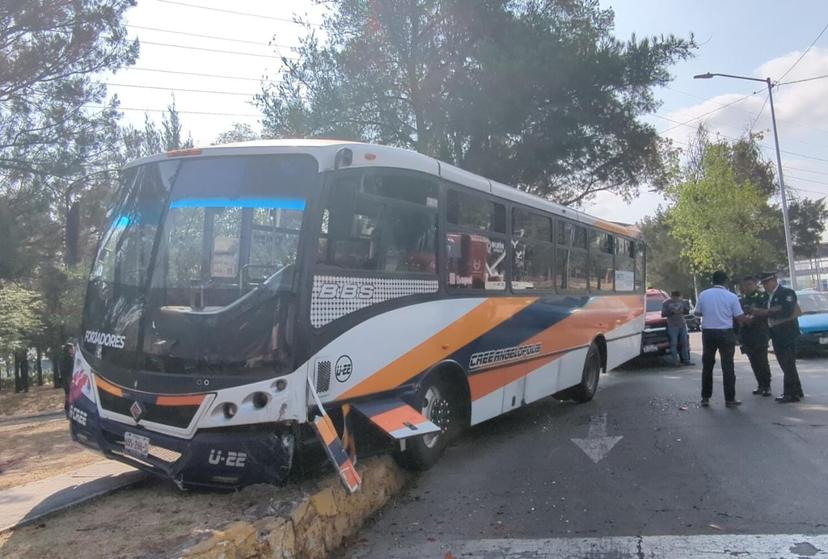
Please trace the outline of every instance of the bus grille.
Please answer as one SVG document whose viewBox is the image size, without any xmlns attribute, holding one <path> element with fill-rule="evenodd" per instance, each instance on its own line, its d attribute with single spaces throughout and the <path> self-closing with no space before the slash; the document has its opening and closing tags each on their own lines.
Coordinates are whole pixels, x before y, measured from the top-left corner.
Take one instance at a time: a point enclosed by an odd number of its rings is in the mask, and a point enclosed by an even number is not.
<svg viewBox="0 0 828 559">
<path fill-rule="evenodd" d="M 141 416 L 141 420 L 182 428 L 188 427 L 200 406 L 160 406 L 142 401 L 141 405 L 145 411 Z M 99 395 L 102 408 L 108 411 L 131 417 L 130 406 L 134 403 L 133 399 L 119 397 L 104 391 L 100 390 Z"/>
<path fill-rule="evenodd" d="M 316 385 L 317 392 L 322 393 L 326 392 L 330 389 L 331 367 L 331 362 L 328 360 L 317 362 L 316 381 Z"/>
</svg>

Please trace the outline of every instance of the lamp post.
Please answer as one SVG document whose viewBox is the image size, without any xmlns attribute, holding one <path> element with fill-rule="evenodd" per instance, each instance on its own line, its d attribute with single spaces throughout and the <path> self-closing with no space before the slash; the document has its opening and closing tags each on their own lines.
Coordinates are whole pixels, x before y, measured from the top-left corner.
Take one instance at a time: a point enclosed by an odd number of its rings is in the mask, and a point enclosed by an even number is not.
<svg viewBox="0 0 828 559">
<path fill-rule="evenodd" d="M 751 77 L 719 73 L 709 73 L 695 75 L 693 79 L 710 79 L 714 77 L 722 77 L 752 81 L 765 83 L 768 89 L 769 102 L 771 111 L 772 125 L 774 135 L 777 169 L 779 181 L 785 238 L 786 252 L 790 274 L 791 282 L 791 287 L 796 291 L 797 285 L 796 273 L 790 228 L 786 192 L 783 176 L 779 143 L 772 92 L 773 86 L 771 78 L 760 79 Z"/>
</svg>

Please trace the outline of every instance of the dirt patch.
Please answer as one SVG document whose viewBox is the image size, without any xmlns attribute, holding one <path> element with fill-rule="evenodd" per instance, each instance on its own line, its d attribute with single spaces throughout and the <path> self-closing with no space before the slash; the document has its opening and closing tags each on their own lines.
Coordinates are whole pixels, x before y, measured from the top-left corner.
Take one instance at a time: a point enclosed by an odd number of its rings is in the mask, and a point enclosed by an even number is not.
<svg viewBox="0 0 828 559">
<path fill-rule="evenodd" d="M 175 550 L 201 533 L 230 522 L 251 519 L 266 515 L 271 501 L 277 501 L 277 506 L 293 507 L 293 501 L 301 496 L 299 488 L 283 489 L 265 485 L 254 486 L 235 493 L 182 492 L 170 484 L 151 479 L 146 482 L 100 498 L 45 519 L 37 524 L 0 534 L 0 556 L 10 559 L 36 557 L 46 559 L 89 557 L 115 557 L 122 558 L 167 557 Z"/>
<path fill-rule="evenodd" d="M 152 479 L 46 518 L 39 523 L 0 534 L 0 555 L 5 559 L 29 558 L 56 559 L 84 557 L 151 558 L 186 556 L 200 558 L 270 557 L 321 558 L 357 529 L 368 515 L 374 512 L 402 487 L 403 477 L 388 456 L 368 460 L 359 467 L 364 475 L 364 488 L 353 495 L 346 495 L 335 475 L 282 488 L 266 485 L 255 485 L 235 493 L 181 492 L 171 485 Z"/>
<path fill-rule="evenodd" d="M 0 417 L 4 418 L 8 416 L 24 416 L 59 411 L 63 411 L 64 401 L 64 390 L 55 388 L 50 385 L 32 386 L 27 393 L 14 394 L 11 390 L 0 392 Z"/>
<path fill-rule="evenodd" d="M 60 474 L 69 472 L 102 459 L 101 455 L 90 451 L 71 440 L 67 419 L 60 418 L 53 420 L 10 425 L 0 424 L 0 490 L 6 489 Z"/>
</svg>

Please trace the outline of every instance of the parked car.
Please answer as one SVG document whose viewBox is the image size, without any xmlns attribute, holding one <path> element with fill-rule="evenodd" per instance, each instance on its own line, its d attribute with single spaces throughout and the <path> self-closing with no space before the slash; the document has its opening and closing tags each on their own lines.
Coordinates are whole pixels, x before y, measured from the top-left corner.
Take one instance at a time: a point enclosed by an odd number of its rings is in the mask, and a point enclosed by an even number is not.
<svg viewBox="0 0 828 559">
<path fill-rule="evenodd" d="M 641 355 L 650 356 L 656 356 L 670 354 L 670 347 L 669 338 L 667 332 L 667 319 L 661 316 L 662 305 L 665 300 L 669 299 L 669 294 L 663 290 L 657 289 L 647 289 L 646 294 L 645 325 L 642 336 L 642 340 Z M 681 350 L 681 344 L 678 349 Z"/>
<path fill-rule="evenodd" d="M 689 313 L 685 317 L 686 324 L 689 332 L 697 332 L 701 330 L 701 319 L 693 314 L 695 309 L 694 305 L 688 300 L 688 304 L 690 309 Z"/>
<path fill-rule="evenodd" d="M 800 352 L 816 352 L 828 350 L 828 292 L 822 292 L 810 290 L 797 291 L 797 299 L 803 314 L 799 318 L 800 336 L 798 342 L 798 348 Z"/>
</svg>

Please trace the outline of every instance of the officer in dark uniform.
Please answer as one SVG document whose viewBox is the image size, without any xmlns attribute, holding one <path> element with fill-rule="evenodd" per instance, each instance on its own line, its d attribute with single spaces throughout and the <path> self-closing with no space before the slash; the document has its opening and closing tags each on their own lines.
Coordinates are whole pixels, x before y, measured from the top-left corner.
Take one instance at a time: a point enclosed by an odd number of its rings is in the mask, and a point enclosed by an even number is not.
<svg viewBox="0 0 828 559">
<path fill-rule="evenodd" d="M 797 296 L 794 291 L 779 284 L 775 273 L 763 273 L 761 279 L 762 284 L 769 297 L 767 309 L 754 309 L 754 316 L 767 316 L 769 329 L 775 355 L 784 375 L 783 394 L 775 399 L 781 403 L 797 402 L 804 396 L 796 365 L 796 343 L 799 333 Z"/>
<path fill-rule="evenodd" d="M 740 301 L 743 311 L 751 318 L 749 322 L 739 328 L 739 338 L 741 350 L 748 358 L 757 381 L 757 388 L 753 391 L 753 395 L 771 396 L 771 373 L 768 358 L 768 343 L 769 339 L 768 324 L 766 317 L 753 316 L 753 309 L 767 309 L 768 294 L 757 289 L 757 281 L 755 276 L 746 276 L 742 281 L 740 286 L 742 295 Z"/>
</svg>

